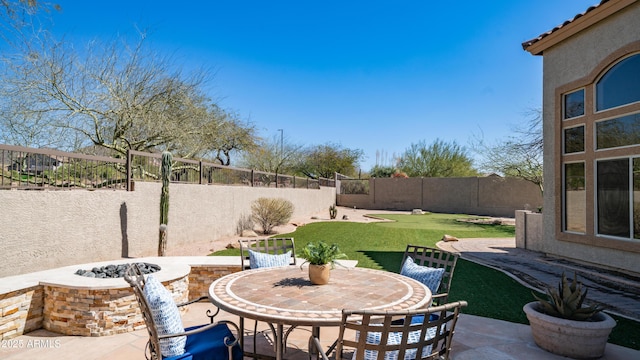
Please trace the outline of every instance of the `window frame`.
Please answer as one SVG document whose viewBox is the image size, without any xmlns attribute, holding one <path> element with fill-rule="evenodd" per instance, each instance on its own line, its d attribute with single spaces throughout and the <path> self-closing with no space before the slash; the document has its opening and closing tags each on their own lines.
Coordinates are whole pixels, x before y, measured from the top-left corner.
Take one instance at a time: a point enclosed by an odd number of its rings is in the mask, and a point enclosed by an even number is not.
<svg viewBox="0 0 640 360">
<path fill-rule="evenodd" d="M 562 121 L 573 120 L 579 118 L 584 117 L 586 113 L 586 87 L 581 87 L 564 93 L 561 100 L 562 104 Z M 570 117 L 567 117 L 566 108 L 566 99 L 569 95 L 577 93 L 577 92 L 582 91 L 582 101 L 583 105 L 582 110 L 582 114 Z"/>
<path fill-rule="evenodd" d="M 640 40 L 626 45 L 608 55 L 585 76 L 555 88 L 553 120 L 551 123 L 545 121 L 545 126 L 552 126 L 554 135 L 552 157 L 554 172 L 554 183 L 551 189 L 555 203 L 553 212 L 555 240 L 629 252 L 640 253 L 640 238 L 634 239 L 633 208 L 633 196 L 630 194 L 630 238 L 614 237 L 596 234 L 597 218 L 596 180 L 596 161 L 611 158 L 640 158 L 640 144 L 596 150 L 596 122 L 625 116 L 640 112 L 640 101 L 604 110 L 596 111 L 596 84 L 608 71 L 621 61 L 631 56 L 640 55 Z M 565 163 L 585 162 L 586 234 L 566 231 L 565 213 Z M 585 88 L 585 115 L 567 119 L 564 118 L 564 95 Z M 565 153 L 565 129 L 581 126 L 585 125 L 584 132 L 585 152 Z M 550 193 L 545 190 L 545 197 Z M 544 161 L 549 160 L 548 155 Z"/>
<path fill-rule="evenodd" d="M 631 105 L 636 104 L 640 104 L 640 97 L 638 100 L 613 107 L 598 110 L 598 93 L 597 86 L 604 76 L 605 76 L 616 66 L 627 59 L 638 55 L 640 61 L 640 51 L 635 51 L 617 59 L 604 69 L 598 77 L 589 85 L 593 87 L 593 113 L 598 114 L 609 111 L 625 107 Z"/>
</svg>

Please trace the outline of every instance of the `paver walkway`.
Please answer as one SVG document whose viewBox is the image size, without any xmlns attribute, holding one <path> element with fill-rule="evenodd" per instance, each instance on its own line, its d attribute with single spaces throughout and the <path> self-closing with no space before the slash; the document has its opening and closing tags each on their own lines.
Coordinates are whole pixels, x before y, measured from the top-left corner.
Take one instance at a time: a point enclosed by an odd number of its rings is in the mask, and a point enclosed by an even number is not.
<svg viewBox="0 0 640 360">
<path fill-rule="evenodd" d="M 542 291 L 547 286 L 556 286 L 564 271 L 569 278 L 576 272 L 580 281 L 589 289 L 588 298 L 593 301 L 601 304 L 607 311 L 640 321 L 640 279 L 627 274 L 571 261 L 516 247 L 514 238 L 495 239 L 481 238 L 470 238 L 452 242 L 439 242 L 438 246 L 446 250 L 459 253 L 462 258 L 489 266 L 503 271 L 525 285 Z"/>
</svg>

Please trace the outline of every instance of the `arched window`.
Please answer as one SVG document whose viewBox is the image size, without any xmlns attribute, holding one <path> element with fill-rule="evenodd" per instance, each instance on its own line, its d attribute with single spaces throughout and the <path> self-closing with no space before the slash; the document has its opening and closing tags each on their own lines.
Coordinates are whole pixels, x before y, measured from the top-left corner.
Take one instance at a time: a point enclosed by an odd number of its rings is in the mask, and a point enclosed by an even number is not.
<svg viewBox="0 0 640 360">
<path fill-rule="evenodd" d="M 636 54 L 622 60 L 608 70 L 596 84 L 596 110 L 600 111 L 640 101 L 640 54 Z"/>
</svg>

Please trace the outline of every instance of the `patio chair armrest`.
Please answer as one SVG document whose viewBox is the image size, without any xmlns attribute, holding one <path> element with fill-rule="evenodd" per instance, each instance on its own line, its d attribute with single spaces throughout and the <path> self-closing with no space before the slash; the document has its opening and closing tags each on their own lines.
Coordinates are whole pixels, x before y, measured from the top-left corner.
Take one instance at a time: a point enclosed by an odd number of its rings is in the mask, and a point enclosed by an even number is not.
<svg viewBox="0 0 640 360">
<path fill-rule="evenodd" d="M 231 347 L 238 343 L 240 334 L 240 330 L 238 326 L 234 322 L 225 320 L 220 321 L 215 323 L 211 323 L 197 328 L 192 330 L 187 331 L 173 334 L 158 335 L 158 339 L 163 339 L 176 337 L 181 336 L 188 336 L 206 331 L 212 328 L 221 324 L 225 324 L 233 328 L 232 333 L 235 331 L 237 335 L 233 342 L 227 343 L 227 338 L 225 338 L 225 344 L 227 347 Z"/>
<path fill-rule="evenodd" d="M 214 323 L 214 318 L 219 314 L 220 310 L 220 308 L 216 307 L 214 312 L 211 309 L 207 309 L 206 314 L 206 316 L 210 318 L 210 323 Z M 177 305 L 179 308 L 184 306 L 193 304 L 194 303 L 199 302 L 203 300 L 207 300 L 210 298 L 207 296 L 202 296 L 198 298 L 193 300 L 178 304 Z"/>
<path fill-rule="evenodd" d="M 442 305 L 447 303 L 448 297 L 448 293 L 440 293 L 442 294 L 438 294 L 432 295 L 432 304 L 434 304 L 437 306 Z"/>
<path fill-rule="evenodd" d="M 198 302 L 199 302 L 206 299 L 208 300 L 209 299 L 208 296 L 202 296 L 198 298 L 193 300 L 188 301 L 183 303 L 177 304 L 178 307 L 180 307 L 192 304 Z"/>
<path fill-rule="evenodd" d="M 311 336 L 309 342 L 309 357 L 314 352 L 318 353 L 320 355 L 319 359 L 325 360 L 329 360 L 318 338 L 314 336 Z M 338 359 L 338 355 L 336 353 L 336 359 Z"/>
</svg>

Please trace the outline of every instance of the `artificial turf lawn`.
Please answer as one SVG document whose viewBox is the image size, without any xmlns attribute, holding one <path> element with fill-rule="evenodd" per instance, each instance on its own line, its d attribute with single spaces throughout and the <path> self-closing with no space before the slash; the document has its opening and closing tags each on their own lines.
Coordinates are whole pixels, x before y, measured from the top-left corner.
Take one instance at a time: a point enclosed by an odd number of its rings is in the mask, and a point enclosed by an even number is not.
<svg viewBox="0 0 640 360">
<path fill-rule="evenodd" d="M 514 226 L 498 225 L 485 225 L 456 221 L 463 218 L 473 218 L 472 216 L 453 214 L 436 214 L 414 215 L 376 214 L 372 211 L 374 216 L 396 221 L 363 223 L 337 221 L 317 222 L 298 227 L 294 233 L 278 234 L 277 237 L 294 237 L 297 254 L 310 241 L 324 241 L 331 244 L 336 243 L 349 259 L 358 261 L 358 266 L 396 272 L 400 270 L 402 257 L 407 244 L 429 246 L 433 247 L 446 234 L 461 238 L 488 238 L 515 237 L 515 230 Z M 459 259 L 454 275 L 449 297 L 449 301 L 466 300 L 470 304 L 463 309 L 464 313 L 519 323 L 529 324 L 521 307 L 534 299 L 530 290 L 503 273 L 493 269 L 464 260 Z M 627 319 L 613 316 L 617 322 L 609 341 L 622 346 L 640 350 L 640 323 Z M 239 249 L 229 249 L 214 253 L 214 255 L 239 255 Z"/>
</svg>

